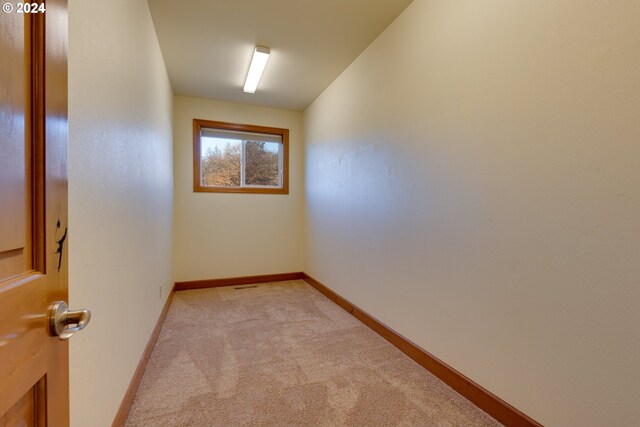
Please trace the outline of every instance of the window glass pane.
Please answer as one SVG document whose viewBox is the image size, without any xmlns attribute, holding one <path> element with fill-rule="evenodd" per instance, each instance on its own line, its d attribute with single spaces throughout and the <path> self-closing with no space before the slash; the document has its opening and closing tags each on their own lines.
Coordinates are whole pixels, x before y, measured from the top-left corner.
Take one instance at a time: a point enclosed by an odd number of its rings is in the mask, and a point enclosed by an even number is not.
<svg viewBox="0 0 640 427">
<path fill-rule="evenodd" d="M 272 142 L 246 141 L 245 150 L 245 185 L 279 186 L 279 149 L 281 144 Z"/>
<path fill-rule="evenodd" d="M 242 142 L 237 140 L 219 138 L 201 137 L 201 184 L 204 186 L 237 187 L 241 187 L 241 164 Z"/>
</svg>

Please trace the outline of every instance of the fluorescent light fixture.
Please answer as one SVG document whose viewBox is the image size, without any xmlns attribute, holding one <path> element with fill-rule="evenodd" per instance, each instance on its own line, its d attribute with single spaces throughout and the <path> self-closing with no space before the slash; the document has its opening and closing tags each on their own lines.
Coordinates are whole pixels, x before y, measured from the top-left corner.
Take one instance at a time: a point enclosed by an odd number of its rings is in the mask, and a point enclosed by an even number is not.
<svg viewBox="0 0 640 427">
<path fill-rule="evenodd" d="M 244 92 L 249 93 L 255 93 L 258 84 L 261 78 L 270 54 L 270 50 L 268 47 L 256 46 L 253 55 L 252 59 L 246 79 L 244 87 Z"/>
</svg>

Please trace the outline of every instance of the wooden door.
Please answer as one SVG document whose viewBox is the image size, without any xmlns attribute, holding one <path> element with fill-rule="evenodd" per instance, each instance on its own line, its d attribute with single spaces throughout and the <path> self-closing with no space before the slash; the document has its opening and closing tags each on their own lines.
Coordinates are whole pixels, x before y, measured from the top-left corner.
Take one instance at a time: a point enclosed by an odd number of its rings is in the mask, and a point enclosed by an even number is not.
<svg viewBox="0 0 640 427">
<path fill-rule="evenodd" d="M 17 14 L 17 1 L 11 1 L 14 10 L 0 12 L 0 426 L 40 426 L 61 427 L 69 425 L 68 358 L 68 343 L 49 334 L 48 311 L 52 301 L 67 300 L 67 150 L 67 19 L 66 0 L 45 0 L 45 13 Z"/>
</svg>

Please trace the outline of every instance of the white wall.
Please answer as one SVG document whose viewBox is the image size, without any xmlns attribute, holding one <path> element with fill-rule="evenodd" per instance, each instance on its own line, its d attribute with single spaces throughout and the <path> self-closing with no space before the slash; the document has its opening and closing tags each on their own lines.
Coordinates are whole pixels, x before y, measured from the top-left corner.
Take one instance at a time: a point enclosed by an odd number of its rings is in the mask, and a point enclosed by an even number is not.
<svg viewBox="0 0 640 427">
<path fill-rule="evenodd" d="M 70 341 L 71 425 L 75 427 L 95 427 L 110 426 L 173 283 L 172 260 L 172 94 L 146 0 L 70 0 L 69 5 L 69 176 L 70 306 L 91 308 L 93 314 L 90 326 Z"/>
<path fill-rule="evenodd" d="M 174 213 L 174 257 L 176 281 L 182 281 L 293 272 L 302 271 L 302 226 L 303 178 L 302 113 L 293 111 L 253 106 L 180 96 L 175 96 L 174 101 L 174 190 L 175 194 Z M 290 129 L 289 152 L 289 194 L 193 193 L 193 122 L 194 118 L 227 122 L 285 128 Z"/>
<path fill-rule="evenodd" d="M 527 414 L 548 426 L 632 426 L 640 420 L 640 327 L 640 3 L 636 1 L 417 0 L 305 111 L 306 179 L 306 264 L 305 271 Z"/>
</svg>

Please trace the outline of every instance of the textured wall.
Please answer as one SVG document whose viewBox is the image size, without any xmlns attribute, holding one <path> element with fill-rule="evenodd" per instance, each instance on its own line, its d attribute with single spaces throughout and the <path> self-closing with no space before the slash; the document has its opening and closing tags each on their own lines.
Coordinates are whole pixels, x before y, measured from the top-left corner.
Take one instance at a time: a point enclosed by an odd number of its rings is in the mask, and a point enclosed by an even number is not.
<svg viewBox="0 0 640 427">
<path fill-rule="evenodd" d="M 179 96 L 174 97 L 174 167 L 175 171 L 174 236 L 175 245 L 174 258 L 177 281 L 207 279 L 300 271 L 302 266 L 302 227 L 303 175 L 302 116 L 299 112 Z M 286 128 L 290 129 L 289 152 L 289 195 L 225 193 L 193 193 L 193 125 L 191 121 L 195 118 L 218 121 Z"/>
<path fill-rule="evenodd" d="M 70 341 L 71 419 L 73 427 L 97 427 L 110 426 L 172 285 L 172 93 L 146 2 L 142 0 L 111 0 L 107 1 L 71 0 L 69 6 L 70 53 L 69 58 L 69 178 L 70 307 L 87 307 L 93 311 L 91 325 Z"/>
<path fill-rule="evenodd" d="M 640 419 L 640 366 L 640 185 L 640 4 L 636 1 L 417 0 L 305 111 L 306 189 L 306 271 L 421 346 L 536 419 L 548 426 L 631 426 Z"/>
</svg>

